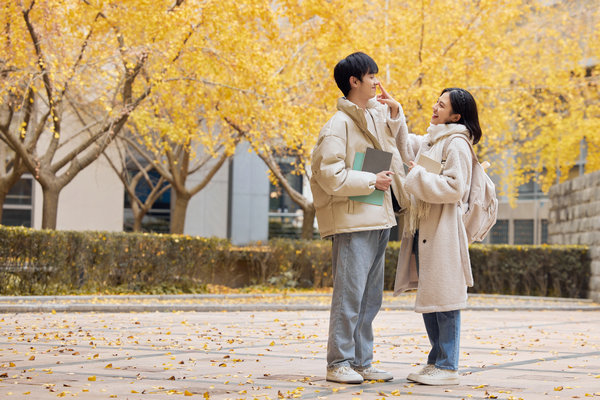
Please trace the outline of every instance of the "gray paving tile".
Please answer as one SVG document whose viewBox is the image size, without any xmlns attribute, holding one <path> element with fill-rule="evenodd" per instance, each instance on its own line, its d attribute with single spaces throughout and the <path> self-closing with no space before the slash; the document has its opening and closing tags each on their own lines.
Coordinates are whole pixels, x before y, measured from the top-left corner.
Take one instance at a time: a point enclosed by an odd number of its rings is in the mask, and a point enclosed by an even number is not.
<svg viewBox="0 0 600 400">
<path fill-rule="evenodd" d="M 53 399 L 59 397 L 77 397 L 87 399 L 162 399 L 168 396 L 219 399 L 264 399 L 291 398 L 314 399 L 390 399 L 398 397 L 412 399 L 511 399 L 600 398 L 600 311 L 514 311 L 464 311 L 460 367 L 461 385 L 452 387 L 431 387 L 412 384 L 405 379 L 406 375 L 427 361 L 428 343 L 420 316 L 410 311 L 389 310 L 380 312 L 375 323 L 375 357 L 379 366 L 392 372 L 396 378 L 390 382 L 369 382 L 358 385 L 340 385 L 324 381 L 328 311 L 169 312 L 119 313 L 92 312 L 4 313 L 0 318 L 0 399 Z"/>
</svg>

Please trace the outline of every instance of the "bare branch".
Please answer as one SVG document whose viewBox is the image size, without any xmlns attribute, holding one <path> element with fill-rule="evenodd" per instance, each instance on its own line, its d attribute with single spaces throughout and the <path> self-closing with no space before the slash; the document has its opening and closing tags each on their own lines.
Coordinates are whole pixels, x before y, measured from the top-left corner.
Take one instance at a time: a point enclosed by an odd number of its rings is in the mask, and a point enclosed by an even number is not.
<svg viewBox="0 0 600 400">
<path fill-rule="evenodd" d="M 199 82 L 207 85 L 221 87 L 225 88 L 230 89 L 255 96 L 260 98 L 274 100 L 272 97 L 267 96 L 257 93 L 254 91 L 240 88 L 225 84 L 213 82 L 205 79 L 201 79 L 188 77 L 182 77 L 178 78 L 170 78 L 165 80 L 165 82 L 176 81 L 180 80 L 183 81 L 188 81 Z"/>
<path fill-rule="evenodd" d="M 216 164 L 214 164 L 208 174 L 204 176 L 201 182 L 188 191 L 192 196 L 201 191 L 211 180 L 214 176 L 220 169 L 224 163 L 230 156 L 223 152 L 219 158 Z"/>
<path fill-rule="evenodd" d="M 60 98 L 62 98 L 66 92 L 70 82 L 75 75 L 76 70 L 80 63 L 83 58 L 84 53 L 88 45 L 88 42 L 94 31 L 92 27 L 86 36 L 82 44 L 77 58 L 71 69 L 70 76 L 66 79 L 64 87 L 60 94 Z M 95 23 L 101 15 L 99 12 L 94 19 Z"/>
<path fill-rule="evenodd" d="M 52 117 L 52 121 L 56 132 L 60 132 L 60 119 L 57 115 L 56 109 L 57 105 L 54 98 L 53 91 L 54 91 L 52 83 L 50 80 L 47 68 L 47 64 L 41 47 L 39 37 L 30 19 L 29 15 L 35 3 L 33 0 L 28 10 L 23 11 L 23 17 L 27 27 L 28 32 L 32 40 L 36 55 L 38 59 L 38 67 L 42 73 L 42 77 L 49 102 L 50 114 Z"/>
<path fill-rule="evenodd" d="M 295 189 L 292 186 L 289 182 L 285 177 L 278 164 L 273 157 L 272 153 L 265 153 L 259 152 L 258 155 L 266 164 L 277 179 L 279 183 L 284 189 L 292 199 L 295 202 L 300 205 L 303 210 L 311 206 L 310 202 L 299 192 Z"/>
<path fill-rule="evenodd" d="M 442 57 L 446 56 L 450 49 L 455 46 L 464 35 L 462 34 L 458 36 L 444 49 L 442 53 Z M 466 27 L 466 31 L 469 31 L 481 14 L 483 10 L 480 7 L 478 11 L 469 22 Z M 481 1 L 477 1 L 477 6 L 479 6 Z"/>
</svg>

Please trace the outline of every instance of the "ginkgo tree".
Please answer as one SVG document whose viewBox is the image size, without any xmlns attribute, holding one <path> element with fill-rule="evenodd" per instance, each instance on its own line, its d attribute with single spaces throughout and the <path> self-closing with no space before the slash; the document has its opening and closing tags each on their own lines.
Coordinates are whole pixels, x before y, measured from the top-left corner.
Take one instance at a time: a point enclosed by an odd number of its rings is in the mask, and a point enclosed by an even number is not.
<svg viewBox="0 0 600 400">
<path fill-rule="evenodd" d="M 258 144 L 266 137 L 272 137 L 278 133 L 268 128 L 276 126 L 270 121 L 288 119 L 291 124 L 298 124 L 296 113 L 291 112 L 282 93 L 295 82 L 280 79 L 277 69 L 285 66 L 280 58 L 279 48 L 289 45 L 279 39 L 284 10 L 264 0 L 250 0 L 243 3 L 233 1 L 207 2 L 192 2 L 195 13 L 187 22 L 192 28 L 185 40 L 186 47 L 166 70 L 158 60 L 148 62 L 144 68 L 151 74 L 161 70 L 161 78 L 155 85 L 152 98 L 134 112 L 129 124 L 134 136 L 124 138 L 132 149 L 154 167 L 170 184 L 174 194 L 174 205 L 171 217 L 171 233 L 183 233 L 187 206 L 191 197 L 204 188 L 228 158 L 232 156 L 238 143 L 243 139 Z M 203 177 L 193 185 L 188 178 L 194 173 Z M 240 120 L 250 123 L 242 130 L 236 128 L 235 123 Z"/>
<path fill-rule="evenodd" d="M 143 219 L 152 209 L 156 201 L 168 191 L 172 187 L 163 176 L 156 177 L 153 173 L 155 169 L 152 163 L 148 163 L 144 158 L 139 156 L 132 146 L 128 145 L 126 135 L 123 139 L 117 138 L 114 143 L 116 148 L 110 156 L 104 154 L 108 163 L 123 183 L 125 192 L 128 197 L 133 218 L 133 222 L 131 228 L 133 232 L 141 232 L 143 228 Z"/>
<path fill-rule="evenodd" d="M 4 116 L 0 124 L 0 137 L 43 188 L 42 228 L 56 228 L 58 201 L 61 190 L 74 179 L 77 174 L 97 159 L 119 133 L 133 110 L 149 96 L 156 78 L 143 69 L 147 63 L 155 58 L 160 58 L 164 70 L 183 48 L 190 29 L 187 22 L 193 10 L 182 6 L 183 2 L 134 0 L 126 2 L 118 1 L 21 0 L 7 3 L 0 7 L 0 45 L 4 49 L 1 64 L 3 78 L 0 84 L 0 100 Z"/>
</svg>

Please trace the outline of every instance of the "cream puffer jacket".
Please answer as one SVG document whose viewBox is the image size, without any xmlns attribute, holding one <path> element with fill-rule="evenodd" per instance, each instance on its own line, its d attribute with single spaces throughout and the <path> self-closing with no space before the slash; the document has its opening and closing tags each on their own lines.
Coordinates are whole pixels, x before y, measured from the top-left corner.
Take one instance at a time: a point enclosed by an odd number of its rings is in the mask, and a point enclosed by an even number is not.
<svg viewBox="0 0 600 400">
<path fill-rule="evenodd" d="M 401 108 L 397 119 L 391 119 L 389 108 L 373 99 L 368 102 L 367 110 L 373 117 L 376 133 L 369 132 L 364 110 L 345 98 L 340 98 L 337 104 L 338 112 L 323 126 L 312 154 L 311 170 L 312 174 L 310 181 L 319 229 L 322 238 L 339 233 L 391 228 L 397 224 L 393 210 L 391 193 L 389 189 L 385 192 L 383 206 L 350 200 L 349 196 L 368 195 L 375 190 L 376 174 L 351 169 L 357 152 L 365 152 L 368 147 L 384 150 L 393 153 L 391 169 L 394 173 L 391 187 L 400 205 L 406 204 L 407 198 L 402 186 L 404 174 L 402 163 L 395 139 L 401 125 L 405 123 L 404 115 Z"/>
</svg>

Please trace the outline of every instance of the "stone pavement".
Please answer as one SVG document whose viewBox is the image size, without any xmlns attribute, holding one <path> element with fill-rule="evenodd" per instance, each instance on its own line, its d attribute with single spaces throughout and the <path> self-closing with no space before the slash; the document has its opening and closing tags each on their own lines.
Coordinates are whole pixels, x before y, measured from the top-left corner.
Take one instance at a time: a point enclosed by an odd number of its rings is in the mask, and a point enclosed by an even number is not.
<svg viewBox="0 0 600 400">
<path fill-rule="evenodd" d="M 328 324 L 328 293 L 306 293 L 302 294 L 181 296 L 149 296 L 0 298 L 0 399 L 53 399 L 59 397 L 90 399 L 159 399 L 186 397 L 205 399 L 395 399 L 549 399 L 600 398 L 600 305 L 586 300 L 499 296 L 471 296 L 469 310 L 464 311 L 460 363 L 461 385 L 432 387 L 409 383 L 405 376 L 425 364 L 429 346 L 420 315 L 410 311 L 414 294 L 392 298 L 387 292 L 383 308 L 375 321 L 375 358 L 378 366 L 392 372 L 396 378 L 390 382 L 366 382 L 360 385 L 341 385 L 325 381 L 325 354 Z"/>
</svg>

